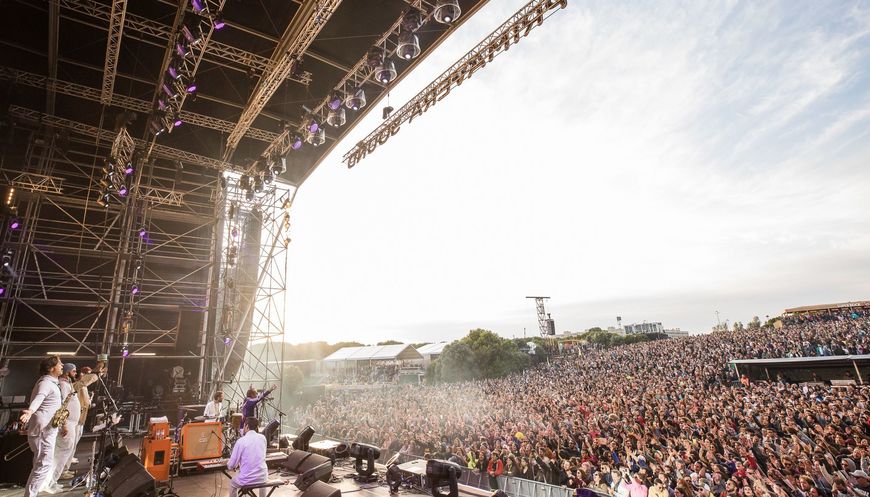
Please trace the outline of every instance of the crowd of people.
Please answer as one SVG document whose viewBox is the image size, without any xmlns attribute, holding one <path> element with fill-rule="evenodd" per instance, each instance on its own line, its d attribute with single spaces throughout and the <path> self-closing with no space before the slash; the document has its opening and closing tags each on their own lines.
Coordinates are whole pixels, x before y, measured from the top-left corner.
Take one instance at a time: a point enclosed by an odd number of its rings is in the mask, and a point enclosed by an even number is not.
<svg viewBox="0 0 870 497">
<path fill-rule="evenodd" d="M 732 359 L 791 357 L 866 353 L 870 348 L 870 318 L 847 312 L 822 319 L 790 319 L 781 328 L 772 326 L 636 344 L 604 350 L 588 349 L 501 379 L 426 386 L 398 386 L 351 392 L 334 391 L 295 414 L 297 425 L 308 424 L 334 438 L 377 444 L 385 451 L 452 460 L 494 478 L 507 475 L 573 488 L 588 488 L 617 497 L 866 497 L 870 491 L 870 392 L 862 386 L 843 389 L 811 384 L 742 381 L 728 363 Z"/>
</svg>

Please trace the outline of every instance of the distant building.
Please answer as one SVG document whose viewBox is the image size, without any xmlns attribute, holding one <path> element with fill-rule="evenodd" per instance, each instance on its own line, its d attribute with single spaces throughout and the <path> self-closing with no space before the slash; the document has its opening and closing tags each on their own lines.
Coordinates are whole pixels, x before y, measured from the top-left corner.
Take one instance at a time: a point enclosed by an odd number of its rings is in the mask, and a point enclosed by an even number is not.
<svg viewBox="0 0 870 497">
<path fill-rule="evenodd" d="M 644 322 L 644 323 L 625 325 L 624 327 L 626 335 L 639 334 L 643 333 L 647 334 L 658 333 L 665 333 L 664 329 L 661 323 L 659 322 L 648 323 Z"/>
<path fill-rule="evenodd" d="M 663 332 L 670 338 L 680 338 L 689 336 L 689 332 L 682 330 L 679 328 L 672 329 L 667 329 Z"/>
</svg>

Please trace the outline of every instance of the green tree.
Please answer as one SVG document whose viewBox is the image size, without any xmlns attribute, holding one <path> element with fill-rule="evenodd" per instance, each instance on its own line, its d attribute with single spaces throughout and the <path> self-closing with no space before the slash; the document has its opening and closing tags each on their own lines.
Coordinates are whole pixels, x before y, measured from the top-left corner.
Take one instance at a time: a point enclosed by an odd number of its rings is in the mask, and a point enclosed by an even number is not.
<svg viewBox="0 0 870 497">
<path fill-rule="evenodd" d="M 522 352 L 515 341 L 503 338 L 490 331 L 481 329 L 470 330 L 468 335 L 447 345 L 441 355 L 427 370 L 427 376 L 430 381 L 461 381 L 473 379 L 502 377 L 513 372 L 521 370 L 531 364 L 531 360 L 528 355 Z"/>
<path fill-rule="evenodd" d="M 384 340 L 386 341 L 377 342 L 376 346 L 377 344 L 378 346 L 393 345 L 404 344 L 404 342 L 393 340 Z"/>
<path fill-rule="evenodd" d="M 759 317 L 758 316 L 754 316 L 748 325 L 748 328 L 752 330 L 756 330 L 760 328 L 761 326 L 761 322 Z"/>
</svg>

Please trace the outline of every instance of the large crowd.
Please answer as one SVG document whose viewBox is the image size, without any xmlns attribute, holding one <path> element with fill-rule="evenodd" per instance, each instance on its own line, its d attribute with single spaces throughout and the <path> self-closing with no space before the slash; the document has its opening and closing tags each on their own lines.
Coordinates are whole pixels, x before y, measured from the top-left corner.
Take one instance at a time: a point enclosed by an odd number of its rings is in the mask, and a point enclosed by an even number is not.
<svg viewBox="0 0 870 497">
<path fill-rule="evenodd" d="M 870 351 L 870 318 L 845 312 L 825 319 L 790 319 L 781 328 L 765 327 L 644 343 L 604 350 L 587 349 L 502 379 L 429 386 L 398 386 L 348 392 L 334 391 L 297 413 L 296 424 L 311 424 L 320 432 L 338 438 L 377 444 L 385 451 L 451 460 L 495 478 L 504 474 L 572 488 L 589 488 L 617 497 L 866 497 L 870 492 L 870 391 L 864 387 L 834 388 L 813 383 L 800 385 L 783 381 L 757 382 L 738 377 L 727 361 L 738 359 L 860 354 Z"/>
</svg>

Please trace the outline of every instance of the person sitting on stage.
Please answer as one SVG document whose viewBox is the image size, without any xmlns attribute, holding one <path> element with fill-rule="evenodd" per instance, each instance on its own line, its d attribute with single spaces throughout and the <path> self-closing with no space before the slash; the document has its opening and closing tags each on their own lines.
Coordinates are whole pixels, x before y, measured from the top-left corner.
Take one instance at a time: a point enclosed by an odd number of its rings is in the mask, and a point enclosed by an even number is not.
<svg viewBox="0 0 870 497">
<path fill-rule="evenodd" d="M 27 423 L 28 443 L 33 453 L 33 464 L 24 493 L 24 497 L 35 497 L 51 477 L 58 429 L 51 426 L 51 420 L 62 405 L 61 393 L 58 378 L 62 373 L 63 365 L 58 356 L 49 356 L 41 361 L 40 366 L 41 376 L 34 387 L 31 396 L 31 401 L 28 408 L 24 410 L 20 418 L 21 423 Z M 55 493 L 60 489 L 52 488 L 46 489 L 50 493 Z"/>
<path fill-rule="evenodd" d="M 213 421 L 218 419 L 223 416 L 222 411 L 223 391 L 218 391 L 213 395 L 213 400 L 208 403 L 205 408 L 203 415 L 207 421 Z"/>
<path fill-rule="evenodd" d="M 243 428 L 243 436 L 236 441 L 226 468 L 232 470 L 239 469 L 239 473 L 231 479 L 229 497 L 238 497 L 239 488 L 248 485 L 263 483 L 267 482 L 268 470 L 265 460 L 267 447 L 266 437 L 258 432 L 258 420 L 252 416 L 247 418 Z M 260 497 L 265 497 L 265 489 L 260 489 Z"/>
<path fill-rule="evenodd" d="M 258 394 L 252 385 L 247 392 L 247 396 L 241 408 L 242 416 L 243 414 L 242 424 L 243 428 L 246 419 L 256 417 L 256 409 L 258 404 L 262 401 L 267 398 L 270 393 L 277 387 L 273 384 L 270 388 Z"/>
</svg>

